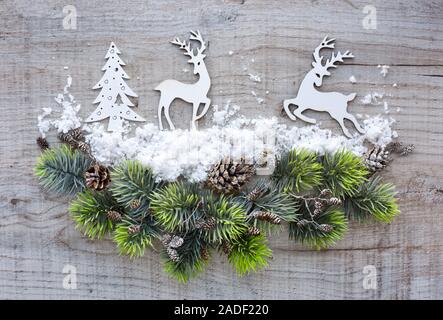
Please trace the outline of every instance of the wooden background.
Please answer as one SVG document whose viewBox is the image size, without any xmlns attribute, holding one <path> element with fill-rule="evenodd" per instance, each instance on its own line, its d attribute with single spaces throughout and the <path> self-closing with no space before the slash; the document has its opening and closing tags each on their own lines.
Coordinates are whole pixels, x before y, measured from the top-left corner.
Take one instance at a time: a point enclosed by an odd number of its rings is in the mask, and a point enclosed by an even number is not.
<svg viewBox="0 0 443 320">
<path fill-rule="evenodd" d="M 188 299 L 408 299 L 443 298 L 443 124 L 443 1 L 375 1 L 345 0 L 341 1 L 273 0 L 89 1 L 0 0 L 0 89 L 2 121 L 0 130 L 0 298 L 7 299 L 75 299 L 154 299 L 165 298 Z M 100 79 L 104 56 L 111 40 L 115 41 L 128 65 L 125 69 L 132 78 L 128 84 L 140 96 L 138 112 L 154 123 L 158 94 L 152 89 L 166 78 L 193 81 L 192 74 L 181 71 L 188 66 L 181 52 L 167 42 L 175 36 L 186 37 L 189 29 L 199 29 L 210 42 L 206 60 L 213 82 L 211 94 L 214 104 L 224 104 L 229 100 L 241 106 L 240 113 L 249 116 L 279 116 L 282 100 L 294 96 L 296 86 L 310 67 L 312 51 L 326 34 L 337 38 L 337 49 L 351 49 L 356 58 L 337 68 L 324 85 L 324 89 L 359 93 L 349 109 L 356 113 L 376 114 L 383 111 L 383 107 L 365 106 L 358 102 L 363 95 L 375 91 L 392 95 L 386 99 L 392 108 L 401 107 L 402 111 L 394 116 L 397 120 L 396 128 L 402 141 L 416 144 L 416 154 L 398 160 L 384 175 L 398 186 L 402 215 L 390 225 L 369 224 L 363 225 L 352 224 L 346 238 L 330 250 L 320 252 L 293 245 L 284 233 L 271 239 L 275 257 L 266 271 L 239 279 L 222 257 L 215 257 L 203 275 L 186 285 L 180 285 L 163 273 L 157 253 L 148 253 L 144 258 L 132 261 L 118 255 L 112 241 L 89 241 L 77 232 L 67 213 L 67 199 L 56 198 L 41 191 L 31 171 L 39 152 L 34 142 L 37 136 L 36 119 L 42 107 L 55 107 L 53 97 L 62 90 L 68 74 L 73 76 L 72 92 L 83 107 L 83 116 L 93 110 L 92 102 L 97 93 L 89 89 Z M 68 4 L 76 5 L 78 13 L 77 30 L 64 30 L 62 7 Z M 77 290 L 63 290 L 63 268 L 67 263 L 77 267 Z M 378 285 L 377 290 L 365 290 L 362 286 L 365 265 L 376 265 Z M 362 27 L 364 5 L 374 5 L 377 10 L 377 30 L 367 30 Z M 179 126 L 186 127 L 191 114 L 191 106 L 176 104 L 172 108 L 173 120 L 184 119 Z M 324 114 L 318 114 L 324 125 L 338 132 L 339 127 Z M 378 63 L 392 66 L 386 79 L 379 74 Z M 261 75 L 263 82 L 256 84 L 248 79 L 248 72 Z M 265 104 L 258 105 L 250 90 L 265 98 Z M 347 79 L 354 74 L 359 83 L 352 85 Z"/>
</svg>

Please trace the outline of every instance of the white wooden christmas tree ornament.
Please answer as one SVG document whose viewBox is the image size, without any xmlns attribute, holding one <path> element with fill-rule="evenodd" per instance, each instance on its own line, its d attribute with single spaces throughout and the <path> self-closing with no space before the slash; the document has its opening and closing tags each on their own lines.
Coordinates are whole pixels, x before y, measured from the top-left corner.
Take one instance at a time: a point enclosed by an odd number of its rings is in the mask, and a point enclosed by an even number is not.
<svg viewBox="0 0 443 320">
<path fill-rule="evenodd" d="M 171 43 L 180 47 L 180 49 L 185 51 L 184 54 L 192 58 L 187 62 L 194 65 L 194 74 L 199 76 L 198 81 L 192 84 L 183 83 L 175 80 L 166 80 L 159 84 L 155 89 L 161 93 L 158 109 L 159 128 L 163 131 L 162 116 L 163 112 L 171 130 L 175 129 L 174 125 L 170 119 L 169 110 L 171 103 L 176 99 L 181 99 L 193 105 L 193 111 L 191 123 L 191 128 L 196 129 L 196 121 L 202 118 L 208 111 L 211 101 L 207 96 L 211 85 L 211 81 L 204 60 L 207 55 L 203 54 L 206 48 L 206 44 L 201 35 L 200 31 L 195 32 L 191 31 L 190 39 L 200 43 L 200 47 L 195 50 L 191 48 L 190 42 L 182 41 L 176 37 Z M 199 115 L 198 111 L 201 104 L 205 104 L 202 111 Z"/>
<path fill-rule="evenodd" d="M 343 59 L 355 57 L 348 50 L 344 53 L 339 52 L 335 55 L 334 51 L 329 59 L 322 65 L 323 56 L 320 56 L 320 51 L 325 48 L 334 49 L 334 43 L 335 39 L 330 39 L 326 36 L 321 43 L 315 50 L 313 54 L 314 60 L 312 64 L 312 69 L 307 73 L 302 81 L 298 91 L 297 97 L 293 99 L 284 100 L 284 108 L 289 118 L 295 121 L 297 117 L 304 121 L 313 124 L 317 123 L 315 119 L 309 118 L 302 114 L 305 110 L 325 111 L 329 113 L 331 117 L 339 123 L 344 133 L 348 137 L 352 137 L 351 133 L 344 125 L 344 119 L 349 119 L 360 133 L 364 133 L 363 129 L 357 121 L 355 117 L 347 111 L 348 102 L 352 101 L 356 97 L 356 92 L 348 95 L 336 92 L 320 92 L 315 88 L 322 86 L 323 76 L 330 76 L 329 68 L 336 68 L 335 62 L 343 62 Z M 297 108 L 293 111 L 290 110 L 290 105 L 295 105 Z"/>
<path fill-rule="evenodd" d="M 86 118 L 85 122 L 94 122 L 109 118 L 107 131 L 118 131 L 122 129 L 123 119 L 131 121 L 137 121 L 141 122 L 146 120 L 131 109 L 134 105 L 128 97 L 138 97 L 136 93 L 127 85 L 125 79 L 131 79 L 121 67 L 126 65 L 123 60 L 119 57 L 120 51 L 112 41 L 105 58 L 107 61 L 102 69 L 105 73 L 99 82 L 92 89 L 101 89 L 100 93 L 93 103 L 98 105 L 96 109 L 90 116 Z"/>
</svg>

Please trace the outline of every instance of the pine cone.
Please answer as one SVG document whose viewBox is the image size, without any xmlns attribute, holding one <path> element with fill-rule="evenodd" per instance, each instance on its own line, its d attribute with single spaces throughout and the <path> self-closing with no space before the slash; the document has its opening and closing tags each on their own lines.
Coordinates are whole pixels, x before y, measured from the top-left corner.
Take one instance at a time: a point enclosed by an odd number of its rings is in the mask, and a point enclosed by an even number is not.
<svg viewBox="0 0 443 320">
<path fill-rule="evenodd" d="M 320 230 L 327 233 L 331 232 L 333 230 L 333 226 L 332 226 L 328 224 L 321 224 L 319 227 Z"/>
<path fill-rule="evenodd" d="M 206 247 L 202 247 L 200 251 L 201 256 L 203 260 L 208 260 L 210 256 L 209 251 Z"/>
<path fill-rule="evenodd" d="M 140 233 L 141 229 L 141 226 L 139 225 L 131 225 L 128 229 L 128 234 L 130 235 L 134 235 Z"/>
<path fill-rule="evenodd" d="M 107 218 L 112 221 L 114 222 L 118 222 L 122 220 L 122 216 L 119 212 L 111 210 L 106 213 Z"/>
<path fill-rule="evenodd" d="M 383 169 L 389 164 L 392 160 L 390 156 L 390 152 L 384 148 L 382 147 L 376 146 L 370 150 L 365 154 L 364 158 L 364 162 L 367 167 L 370 171 L 374 173 Z"/>
<path fill-rule="evenodd" d="M 75 139 L 73 137 L 69 131 L 66 133 L 64 133 L 62 132 L 58 134 L 58 138 L 63 142 L 76 149 L 78 146 L 78 141 Z"/>
<path fill-rule="evenodd" d="M 229 255 L 231 251 L 231 246 L 228 242 L 224 241 L 222 244 L 222 251 L 227 255 Z"/>
<path fill-rule="evenodd" d="M 43 151 L 49 148 L 49 144 L 47 140 L 45 139 L 47 138 L 39 137 L 38 137 L 36 141 L 38 146 L 39 146 L 42 151 Z"/>
<path fill-rule="evenodd" d="M 94 190 L 100 191 L 106 188 L 107 186 L 110 182 L 111 181 L 110 176 L 109 170 L 107 167 L 97 164 L 95 164 L 86 171 L 84 175 L 87 187 Z"/>
<path fill-rule="evenodd" d="M 238 192 L 241 188 L 255 173 L 255 169 L 253 165 L 246 164 L 244 158 L 239 162 L 234 162 L 231 158 L 227 157 L 220 161 L 215 165 L 213 166 L 208 175 L 207 184 L 210 188 L 217 192 L 226 194 L 230 194 Z"/>
<path fill-rule="evenodd" d="M 174 249 L 170 247 L 168 247 L 167 249 L 166 247 L 166 251 L 168 255 L 168 256 L 172 261 L 177 262 L 180 260 L 179 254 L 178 254 L 177 250 Z"/>
<path fill-rule="evenodd" d="M 141 201 L 139 199 L 135 199 L 131 201 L 130 206 L 131 209 L 138 209 L 141 205 Z"/>
<path fill-rule="evenodd" d="M 84 141 L 85 138 L 83 132 L 80 128 L 76 128 L 68 131 L 68 135 L 69 133 L 72 137 L 74 139 L 78 141 Z"/>
<path fill-rule="evenodd" d="M 341 205 L 342 203 L 342 202 L 339 198 L 333 197 L 332 197 L 328 200 L 328 204 L 331 205 Z"/>
<path fill-rule="evenodd" d="M 197 220 L 195 226 L 198 229 L 202 229 L 206 231 L 212 230 L 215 226 L 216 225 L 216 221 L 215 218 L 211 217 L 207 219 L 200 218 L 202 219 Z"/>
<path fill-rule="evenodd" d="M 281 224 L 281 219 L 275 214 L 271 212 L 259 211 L 255 211 L 257 212 L 252 213 L 252 216 L 257 219 L 269 222 L 272 224 Z"/>
<path fill-rule="evenodd" d="M 248 230 L 248 234 L 252 236 L 256 236 L 260 235 L 260 229 L 259 229 L 256 227 L 250 227 Z"/>
<path fill-rule="evenodd" d="M 413 144 L 405 145 L 401 142 L 391 142 L 391 143 L 387 145 L 386 149 L 392 152 L 398 153 L 399 154 L 403 156 L 405 156 L 411 153 L 412 153 L 415 148 L 415 147 Z"/>
<path fill-rule="evenodd" d="M 247 196 L 248 201 L 255 201 L 262 195 L 264 190 L 262 188 L 258 187 L 256 187 L 250 192 L 249 193 Z"/>
<path fill-rule="evenodd" d="M 181 247 L 183 244 L 184 243 L 184 239 L 178 236 L 174 235 L 175 236 L 172 236 L 169 242 L 168 246 L 175 249 Z"/>
</svg>

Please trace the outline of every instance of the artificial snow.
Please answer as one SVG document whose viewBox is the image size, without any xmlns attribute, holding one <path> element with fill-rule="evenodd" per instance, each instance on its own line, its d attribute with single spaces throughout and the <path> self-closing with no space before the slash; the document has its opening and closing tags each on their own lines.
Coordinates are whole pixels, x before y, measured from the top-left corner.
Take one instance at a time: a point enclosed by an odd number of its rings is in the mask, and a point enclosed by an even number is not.
<svg viewBox="0 0 443 320">
<path fill-rule="evenodd" d="M 82 119 L 78 115 L 79 110 L 80 112 L 81 105 L 76 103 L 74 96 L 68 91 L 72 84 L 72 77 L 68 76 L 66 85 L 64 88 L 63 93 L 59 93 L 55 99 L 55 100 L 59 107 L 55 111 L 51 108 L 43 108 L 43 113 L 38 116 L 38 128 L 41 136 L 45 137 L 47 132 L 53 128 L 59 132 L 67 133 L 69 130 L 77 128 L 81 126 Z M 51 119 L 49 116 L 55 113 L 58 117 Z"/>
<path fill-rule="evenodd" d="M 367 105 L 379 105 L 380 103 L 379 99 L 383 99 L 384 95 L 384 94 L 376 92 L 372 92 L 367 94 L 360 100 L 362 104 Z"/>
<path fill-rule="evenodd" d="M 249 75 L 249 79 L 254 82 L 259 83 L 261 82 L 261 77 L 259 75 L 255 75 L 250 73 Z"/>
<path fill-rule="evenodd" d="M 349 81 L 353 84 L 357 83 L 356 82 L 356 80 L 355 75 L 354 77 L 353 75 L 349 77 Z"/>
<path fill-rule="evenodd" d="M 349 139 L 342 135 L 337 127 L 338 134 L 317 125 L 308 125 L 299 121 L 301 127 L 281 123 L 277 117 L 252 119 L 237 115 L 239 106 L 229 101 L 223 107 L 213 106 L 212 126 L 196 130 L 159 131 L 157 124 L 149 123 L 137 127 L 125 122 L 121 131 L 107 132 L 102 122 L 83 125 L 87 142 L 90 144 L 94 158 L 105 165 L 114 166 L 126 159 L 138 160 L 153 169 L 159 180 L 172 181 L 181 176 L 195 182 L 205 180 L 211 166 L 225 156 L 229 156 L 237 160 L 241 158 L 257 163 L 272 163 L 272 159 L 293 148 L 305 148 L 322 154 L 335 152 L 341 149 L 347 149 L 360 156 L 367 152 L 367 142 L 380 146 L 386 145 L 399 135 L 392 128 L 395 120 L 381 115 L 373 116 L 365 115 L 365 120 L 360 120 L 365 134 L 358 134 L 348 122 L 347 126 L 356 133 L 353 138 Z M 39 130 L 43 135 L 51 129 L 63 132 L 80 126 L 81 120 L 77 114 L 80 108 L 68 90 L 73 80 L 69 76 L 65 90 L 55 98 L 60 110 L 44 108 L 38 120 Z M 58 112 L 58 119 L 51 118 Z"/>
<path fill-rule="evenodd" d="M 376 67 L 381 69 L 380 74 L 384 77 L 386 77 L 389 71 L 390 66 L 388 65 L 379 65 Z"/>
</svg>

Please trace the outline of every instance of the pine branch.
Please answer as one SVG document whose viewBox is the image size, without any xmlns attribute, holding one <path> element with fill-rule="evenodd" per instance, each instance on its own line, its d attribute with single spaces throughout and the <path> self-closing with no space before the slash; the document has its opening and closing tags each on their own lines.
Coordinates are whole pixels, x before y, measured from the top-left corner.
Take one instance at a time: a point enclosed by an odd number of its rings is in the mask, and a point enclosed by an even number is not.
<svg viewBox="0 0 443 320">
<path fill-rule="evenodd" d="M 73 218 L 76 223 L 76 228 L 82 231 L 87 236 L 93 239 L 97 238 L 101 238 L 114 229 L 115 222 L 116 218 L 112 219 L 109 214 L 111 212 L 116 212 L 122 214 L 124 213 L 109 191 L 99 192 L 92 191 L 87 189 L 83 192 L 78 194 L 76 199 L 71 204 L 70 210 Z M 115 218 L 115 213 L 113 213 L 113 214 Z"/>
<path fill-rule="evenodd" d="M 323 159 L 323 163 L 324 171 L 323 169 L 324 184 L 325 188 L 331 190 L 334 195 L 342 198 L 354 194 L 358 189 L 366 180 L 366 176 L 368 175 L 368 171 L 361 158 L 349 151 L 342 150 L 332 154 L 326 154 Z"/>
<path fill-rule="evenodd" d="M 229 249 L 228 260 L 235 268 L 238 274 L 243 275 L 250 273 L 252 271 L 257 271 L 268 266 L 268 259 L 272 257 L 272 250 L 267 246 L 267 242 L 265 237 L 261 235 L 257 236 L 251 235 L 245 235 L 233 241 L 229 245 Z"/>
<path fill-rule="evenodd" d="M 151 209 L 155 217 L 167 232 L 185 232 L 194 229 L 197 221 L 202 218 L 202 212 L 199 207 L 201 200 L 200 190 L 197 184 L 186 183 L 178 181 L 159 189 L 152 194 L 151 199 Z"/>
<path fill-rule="evenodd" d="M 348 218 L 355 219 L 359 221 L 362 221 L 371 217 L 381 222 L 388 223 L 392 222 L 395 217 L 400 213 L 395 196 L 395 187 L 391 184 L 382 183 L 382 179 L 378 176 L 374 176 L 369 181 L 362 185 L 356 193 L 352 196 L 346 197 L 344 202 L 345 212 Z"/>
<path fill-rule="evenodd" d="M 207 256 L 203 254 L 207 248 L 207 244 L 198 231 L 195 231 L 187 234 L 184 238 L 183 244 L 176 248 L 174 248 L 174 252 L 168 252 L 167 248 L 164 250 L 163 255 L 165 262 L 164 268 L 166 272 L 172 275 L 180 282 L 185 283 L 198 274 L 203 271 L 207 261 Z"/>
<path fill-rule="evenodd" d="M 334 206 L 329 207 L 315 215 L 314 214 L 315 206 L 307 201 L 306 205 L 301 207 L 301 211 L 304 216 L 297 222 L 291 222 L 289 225 L 289 234 L 290 238 L 318 249 L 329 247 L 342 238 L 347 230 L 347 221 L 343 212 Z"/>
<path fill-rule="evenodd" d="M 307 191 L 312 189 L 321 184 L 322 180 L 322 173 L 323 169 L 322 165 L 318 160 L 318 156 L 314 153 L 304 149 L 299 150 L 293 149 L 282 156 L 277 162 L 276 168 L 272 177 L 276 185 L 280 190 L 296 192 Z"/>
<path fill-rule="evenodd" d="M 299 205 L 291 196 L 286 193 L 281 192 L 269 182 L 264 180 L 259 180 L 258 182 L 243 193 L 234 199 L 246 209 L 249 223 L 267 233 L 270 233 L 275 230 L 280 228 L 280 224 L 271 223 L 265 220 L 257 219 L 257 213 L 261 212 L 265 212 L 273 215 L 280 220 L 288 222 L 297 220 Z"/>
<path fill-rule="evenodd" d="M 146 215 L 149 209 L 150 203 L 150 197 L 153 191 L 160 187 L 163 183 L 156 182 L 156 178 L 151 168 L 142 165 L 139 161 L 128 160 L 123 162 L 112 171 L 111 175 L 113 183 L 111 187 L 111 191 L 119 203 L 127 209 L 129 214 L 134 217 L 138 217 Z M 136 201 L 139 206 L 133 206 Z"/>
<path fill-rule="evenodd" d="M 83 175 L 86 170 L 91 166 L 92 160 L 80 152 L 72 149 L 65 145 L 55 148 L 46 149 L 38 159 L 34 171 L 40 183 L 45 190 L 59 194 L 64 194 L 73 195 L 82 191 L 85 187 L 85 183 Z"/>
<path fill-rule="evenodd" d="M 152 245 L 153 238 L 160 238 L 160 230 L 154 219 L 149 214 L 140 220 L 137 220 L 127 216 L 122 222 L 116 225 L 114 235 L 114 239 L 121 254 L 129 255 L 131 257 L 139 257 L 143 256 L 146 248 Z"/>
<path fill-rule="evenodd" d="M 212 228 L 205 230 L 203 228 L 202 232 L 206 240 L 210 243 L 214 243 L 218 244 L 224 241 L 230 241 L 236 239 L 246 232 L 248 228 L 246 220 L 246 213 L 245 208 L 225 196 L 216 197 L 216 194 L 208 193 L 204 198 L 202 205 L 202 209 L 206 217 L 213 218 L 214 224 Z"/>
</svg>

